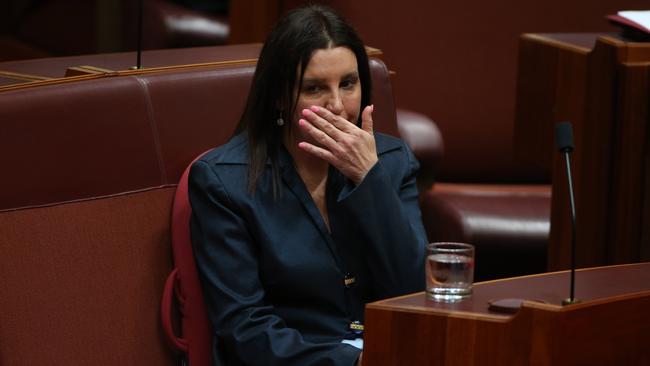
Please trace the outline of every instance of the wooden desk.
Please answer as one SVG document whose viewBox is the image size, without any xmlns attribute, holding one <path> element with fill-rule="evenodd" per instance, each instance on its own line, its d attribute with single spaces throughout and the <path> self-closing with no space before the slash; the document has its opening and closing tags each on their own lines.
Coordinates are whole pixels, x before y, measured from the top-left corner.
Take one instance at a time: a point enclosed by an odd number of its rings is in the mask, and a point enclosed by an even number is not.
<svg viewBox="0 0 650 366">
<path fill-rule="evenodd" d="M 390 365 L 554 365 L 650 365 L 650 262 L 579 270 L 576 274 L 576 295 L 583 303 L 562 307 L 560 302 L 568 296 L 569 275 L 567 271 L 479 283 L 475 285 L 473 297 L 460 303 L 450 304 L 432 302 L 423 292 L 367 304 L 365 318 L 366 332 L 363 358 L 364 364 L 375 366 Z M 513 297 L 544 301 L 544 303 L 526 301 L 516 315 L 507 315 L 491 312 L 488 308 L 488 300 Z"/>
<path fill-rule="evenodd" d="M 521 37 L 520 42 L 515 129 L 515 152 L 519 159 L 546 168 L 552 175 L 551 231 L 548 255 L 549 270 L 567 269 L 570 263 L 570 240 L 571 230 L 564 160 L 554 147 L 553 131 L 555 123 L 567 120 L 573 123 L 576 148 L 572 159 L 577 215 L 577 262 L 579 267 L 584 267 L 644 261 L 650 260 L 650 199 L 650 54 L 650 43 L 627 42 L 615 34 L 526 34 Z"/>
</svg>

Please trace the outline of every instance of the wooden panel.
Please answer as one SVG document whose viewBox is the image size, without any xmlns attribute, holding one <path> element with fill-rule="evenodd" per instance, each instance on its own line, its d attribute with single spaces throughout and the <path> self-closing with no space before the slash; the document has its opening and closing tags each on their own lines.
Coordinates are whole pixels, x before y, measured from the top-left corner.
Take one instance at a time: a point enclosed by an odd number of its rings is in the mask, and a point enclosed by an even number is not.
<svg viewBox="0 0 650 366">
<path fill-rule="evenodd" d="M 618 79 L 617 112 L 615 119 L 614 163 L 612 171 L 614 179 L 610 196 L 610 207 L 609 211 L 611 215 L 609 229 L 607 258 L 613 263 L 621 263 L 639 261 L 641 252 L 640 245 L 641 232 L 644 225 L 643 218 L 643 199 L 646 187 L 645 178 L 645 159 L 649 143 L 648 138 L 648 124 L 650 120 L 648 112 L 650 69 L 647 63 L 619 65 L 617 69 Z"/>
<path fill-rule="evenodd" d="M 630 63 L 639 62 L 645 62 L 650 59 L 650 48 L 647 43 L 634 42 L 630 42 L 626 44 L 620 60 L 622 62 Z"/>
<path fill-rule="evenodd" d="M 588 56 L 586 101 L 585 106 L 585 119 L 574 125 L 574 134 L 576 147 L 573 157 L 573 167 L 577 222 L 577 265 L 581 267 L 603 265 L 608 263 L 606 256 L 606 232 L 608 213 L 607 199 L 611 183 L 612 150 L 614 105 L 616 90 L 616 76 L 614 72 L 617 49 L 612 44 L 604 43 L 600 37 L 593 50 Z M 553 270 L 570 268 L 570 241 L 571 223 L 568 208 L 567 180 L 562 156 L 558 153 L 555 157 L 555 168 L 553 178 L 553 200 L 552 205 L 549 259 L 549 269 Z"/>
<path fill-rule="evenodd" d="M 650 223 L 650 146 L 646 148 L 644 155 L 644 173 L 645 171 L 644 181 L 645 187 L 643 199 L 642 223 Z M 646 225 L 642 225 L 642 229 L 640 242 L 641 248 L 640 247 L 641 253 L 640 254 L 641 260 L 650 261 L 650 225 L 644 224 Z M 645 141 L 650 141 L 650 129 L 646 129 L 646 136 L 644 137 Z M 650 95 L 648 95 L 647 103 L 650 104 Z M 647 81 L 650 84 L 650 79 Z M 647 88 L 650 89 L 650 85 Z"/>
<path fill-rule="evenodd" d="M 566 171 L 564 159 L 552 146 L 553 124 L 565 120 L 572 121 L 574 129 L 575 148 L 572 159 L 577 221 L 577 263 L 579 267 L 635 262 L 648 257 L 648 234 L 644 224 L 650 217 L 648 202 L 648 152 L 650 141 L 648 104 L 650 91 L 649 83 L 650 45 L 626 42 L 616 36 L 574 35 L 523 35 L 521 41 L 515 138 L 519 157 L 545 167 L 551 165 L 553 180 L 550 240 L 548 250 L 548 266 L 550 270 L 567 269 L 570 264 L 571 225 Z M 585 48 L 591 39 L 597 39 L 592 49 Z M 646 57 L 645 62 L 637 62 Z"/>
<path fill-rule="evenodd" d="M 523 34 L 520 40 L 518 61 L 517 94 L 515 132 L 515 153 L 518 160 L 538 165 L 550 174 L 553 166 L 553 158 L 555 154 L 553 131 L 554 124 L 561 121 L 570 121 L 580 124 L 584 117 L 584 100 L 586 89 L 586 74 L 588 49 L 582 45 L 595 42 L 597 34 L 586 34 L 568 39 L 575 43 L 567 43 L 568 34 L 543 36 L 534 34 Z"/>
<path fill-rule="evenodd" d="M 499 365 L 612 365 L 616 364 L 641 365 L 650 362 L 650 314 L 647 310 L 650 305 L 650 263 L 599 268 L 577 271 L 583 303 L 564 307 L 559 305 L 569 276 L 567 272 L 554 273 L 479 283 L 472 298 L 456 304 L 439 303 L 428 300 L 423 292 L 369 304 L 366 310 L 366 329 L 364 351 L 364 365 Z M 516 315 L 503 315 L 490 312 L 485 299 L 500 298 L 509 291 L 520 294 L 521 298 L 545 300 L 549 303 L 526 302 Z"/>
<path fill-rule="evenodd" d="M 580 304 L 564 308 L 548 308 L 532 303 L 521 310 L 518 316 L 524 319 L 533 318 L 534 326 L 523 331 L 522 336 L 530 339 L 530 365 L 537 365 L 645 365 L 650 363 L 650 335 L 650 317 L 647 312 L 650 302 L 650 291 L 643 294 L 632 294 L 614 299 L 606 299 L 591 303 Z"/>
<path fill-rule="evenodd" d="M 554 118 L 553 107 L 557 90 L 556 84 L 557 80 L 556 75 L 558 67 L 558 57 L 559 50 L 551 45 L 546 45 L 530 35 L 523 35 L 519 43 L 517 86 L 517 101 L 515 114 L 514 137 L 515 157 L 522 162 L 535 164 L 550 172 L 552 164 L 552 131 L 550 127 Z"/>
</svg>

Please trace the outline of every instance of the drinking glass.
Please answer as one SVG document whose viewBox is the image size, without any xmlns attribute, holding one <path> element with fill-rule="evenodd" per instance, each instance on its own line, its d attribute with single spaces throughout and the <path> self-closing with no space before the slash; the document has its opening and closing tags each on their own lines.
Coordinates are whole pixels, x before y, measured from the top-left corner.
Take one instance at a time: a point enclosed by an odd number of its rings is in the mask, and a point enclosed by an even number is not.
<svg viewBox="0 0 650 366">
<path fill-rule="evenodd" d="M 474 272 L 475 252 L 474 248 L 471 244 L 448 242 L 436 242 L 427 245 L 427 256 L 425 265 L 426 271 L 426 288 L 428 296 L 435 301 L 448 302 L 456 302 L 471 296 L 472 290 Z"/>
</svg>

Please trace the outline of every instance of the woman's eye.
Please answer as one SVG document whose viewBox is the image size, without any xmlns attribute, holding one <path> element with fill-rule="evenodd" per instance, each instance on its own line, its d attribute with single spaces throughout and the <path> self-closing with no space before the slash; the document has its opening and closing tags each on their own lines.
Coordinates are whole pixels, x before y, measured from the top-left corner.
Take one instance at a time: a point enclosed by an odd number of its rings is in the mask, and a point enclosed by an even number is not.
<svg viewBox="0 0 650 366">
<path fill-rule="evenodd" d="M 346 80 L 341 83 L 341 87 L 344 89 L 351 89 L 356 85 L 357 81 L 357 79 L 348 79 L 350 80 Z"/>
<path fill-rule="evenodd" d="M 315 94 L 320 92 L 321 90 L 321 88 L 319 86 L 315 85 L 308 85 L 303 88 L 303 90 L 308 94 Z"/>
</svg>

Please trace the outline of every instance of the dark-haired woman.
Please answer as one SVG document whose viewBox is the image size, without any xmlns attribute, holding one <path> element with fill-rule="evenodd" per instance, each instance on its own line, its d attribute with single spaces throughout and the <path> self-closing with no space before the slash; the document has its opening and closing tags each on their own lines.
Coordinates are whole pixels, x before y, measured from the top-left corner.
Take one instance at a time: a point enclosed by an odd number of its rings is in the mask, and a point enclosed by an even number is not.
<svg viewBox="0 0 650 366">
<path fill-rule="evenodd" d="M 412 154 L 401 140 L 373 132 L 369 65 L 363 44 L 351 27 L 328 8 L 313 6 L 292 11 L 274 27 L 263 47 L 238 133 L 226 144 L 208 153 L 192 166 L 189 189 L 193 215 L 191 224 L 193 245 L 215 336 L 215 363 L 226 365 L 355 365 L 361 357 L 364 304 L 370 301 L 422 290 L 425 236 L 417 203 L 415 176 L 418 165 Z"/>
</svg>

